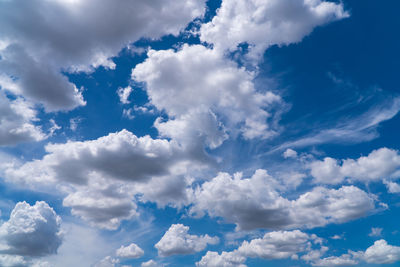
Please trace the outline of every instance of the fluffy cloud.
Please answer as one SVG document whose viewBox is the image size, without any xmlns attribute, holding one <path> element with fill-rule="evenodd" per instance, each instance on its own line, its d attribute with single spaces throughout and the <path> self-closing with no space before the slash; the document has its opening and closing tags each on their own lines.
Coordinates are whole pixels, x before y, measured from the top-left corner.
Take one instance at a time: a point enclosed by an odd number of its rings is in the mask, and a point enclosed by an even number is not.
<svg viewBox="0 0 400 267">
<path fill-rule="evenodd" d="M 385 178 L 390 179 L 400 178 L 400 156 L 397 150 L 394 150 L 386 148 L 381 148 L 373 151 L 367 156 L 362 156 L 356 160 L 352 159 L 347 159 L 339 161 L 335 159 L 328 157 L 321 161 L 315 161 L 310 164 L 311 174 L 315 179 L 315 183 L 334 184 L 342 183 L 345 178 L 366 182 L 381 180 Z"/>
<path fill-rule="evenodd" d="M 60 229 L 61 219 L 47 203 L 43 202 L 37 202 L 32 206 L 25 202 L 18 202 L 11 213 L 9 220 L 3 223 L 0 227 L 0 265 L 6 267 L 49 266 L 48 264 L 37 259 L 37 258 L 57 253 L 57 251 L 62 242 L 62 234 Z"/>
<path fill-rule="evenodd" d="M 28 102 L 21 98 L 17 98 L 14 100 L 10 100 L 4 93 L 0 91 L 0 146 L 14 145 L 21 142 L 38 141 L 45 139 L 46 135 L 42 131 L 40 127 L 34 125 L 34 122 L 38 120 L 36 117 L 36 112 Z"/>
<path fill-rule="evenodd" d="M 202 216 L 205 210 L 211 217 L 223 217 L 229 222 L 235 223 L 240 229 L 247 230 L 261 228 L 274 229 L 306 227 L 311 228 L 332 223 L 341 223 L 362 217 L 375 210 L 374 197 L 354 186 L 344 186 L 338 189 L 329 189 L 321 187 L 317 187 L 308 192 L 301 195 L 295 200 L 289 200 L 281 196 L 278 191 L 280 184 L 264 170 L 257 170 L 251 178 L 242 178 L 242 174 L 235 174 L 233 177 L 226 173 L 221 173 L 213 179 L 201 185 L 195 192 L 195 203 L 191 210 L 192 215 Z"/>
<path fill-rule="evenodd" d="M 159 255 L 164 257 L 173 255 L 182 254 L 193 254 L 200 251 L 204 250 L 208 244 L 217 244 L 219 241 L 218 237 L 211 237 L 207 234 L 202 236 L 192 235 L 188 234 L 189 227 L 181 224 L 173 224 L 164 235 L 161 239 L 155 246 L 157 248 Z"/>
<path fill-rule="evenodd" d="M 214 44 L 217 49 L 227 49 L 232 51 L 236 49 L 239 44 L 246 43 L 250 46 L 252 56 L 258 57 L 268 47 L 274 45 L 284 45 L 301 41 L 303 37 L 311 33 L 314 28 L 332 21 L 342 19 L 348 17 L 348 13 L 344 11 L 342 4 L 318 0 L 269 0 L 265 1 L 255 0 L 235 0 L 231 1 L 223 0 L 221 7 L 211 22 L 202 25 L 200 32 L 200 37 L 202 41 Z"/>
<path fill-rule="evenodd" d="M 16 205 L 11 214 L 9 220 L 0 226 L 0 236 L 3 243 L 4 241 L 4 248 L 1 249 L 0 253 L 5 254 L 14 254 L 22 256 L 35 257 L 56 253 L 62 241 L 62 236 L 60 230 L 61 219 L 60 218 L 48 204 L 44 202 L 36 202 L 36 204 L 32 206 L 25 202 L 21 202 Z"/>
<path fill-rule="evenodd" d="M 137 245 L 133 243 L 128 246 L 121 246 L 116 252 L 116 256 L 122 258 L 138 258 L 144 255 L 144 251 Z"/>
<path fill-rule="evenodd" d="M 385 240 L 381 239 L 382 240 L 375 241 L 374 245 L 373 245 L 367 249 L 361 258 L 367 262 L 367 263 L 380 264 L 390 264 L 395 262 L 400 261 L 400 247 L 396 246 L 389 245 Z"/>
<path fill-rule="evenodd" d="M 132 72 L 132 78 L 138 82 L 145 82 L 147 92 L 151 102 L 157 109 L 166 111 L 171 120 L 164 122 L 159 122 L 155 125 L 163 135 L 169 136 L 181 141 L 196 140 L 199 136 L 205 138 L 205 142 L 212 148 L 221 144 L 226 137 L 224 129 L 234 133 L 237 127 L 245 138 L 251 138 L 259 137 L 266 138 L 275 133 L 268 125 L 266 120 L 272 116 L 266 110 L 272 103 L 281 101 L 279 97 L 270 92 L 262 93 L 256 91 L 252 81 L 255 74 L 246 70 L 227 58 L 217 51 L 200 45 L 184 46 L 177 51 L 169 50 L 158 51 L 150 50 L 145 62 L 136 66 Z"/>
<path fill-rule="evenodd" d="M 352 258 L 352 256 L 348 254 L 344 254 L 338 257 L 334 256 L 328 257 L 321 259 L 316 260 L 316 261 L 311 263 L 313 267 L 314 266 L 328 267 L 339 266 L 350 266 L 357 265 L 358 263 L 358 261 Z"/>
<path fill-rule="evenodd" d="M 46 146 L 46 155 L 41 159 L 28 162 L 22 165 L 9 166 L 4 172 L 6 180 L 27 185 L 40 190 L 54 186 L 67 195 L 63 202 L 64 206 L 71 207 L 71 212 L 94 225 L 104 228 L 111 229 L 117 228 L 121 220 L 131 218 L 137 215 L 136 205 L 133 201 L 135 194 L 140 194 L 140 198 L 144 201 L 152 201 L 164 205 L 172 202 L 176 204 L 187 201 L 186 189 L 187 183 L 185 176 L 190 173 L 188 166 L 192 170 L 196 170 L 208 162 L 203 158 L 196 158 L 197 155 L 190 154 L 175 142 L 161 139 L 153 139 L 148 136 L 138 138 L 130 132 L 124 130 L 95 140 L 80 142 L 68 142 L 64 144 L 50 144 Z"/>
<path fill-rule="evenodd" d="M 289 258 L 296 259 L 298 258 L 298 253 L 302 253 L 311 250 L 312 245 L 316 243 L 320 243 L 321 241 L 317 236 L 304 233 L 298 230 L 292 231 L 281 231 L 266 233 L 263 238 L 254 239 L 249 242 L 245 240 L 238 249 L 230 252 L 223 252 L 220 254 L 209 251 L 200 261 L 195 264 L 198 266 L 204 266 L 211 267 L 215 266 L 238 267 L 244 267 L 244 264 L 247 258 L 280 259 L 285 259 Z"/>
<path fill-rule="evenodd" d="M 201 0 L 177 1 L 166 1 L 158 0 L 150 2 L 138 0 L 115 3 L 109 0 L 70 1 L 64 0 L 51 1 L 37 0 L 26 2 L 22 0 L 0 2 L 0 56 L 0 72 L 8 77 L 17 77 L 10 86 L 0 85 L 13 93 L 20 94 L 30 99 L 43 104 L 47 110 L 67 110 L 85 104 L 80 91 L 61 74 L 61 70 L 74 71 L 80 70 L 89 71 L 93 68 L 100 66 L 114 69 L 115 65 L 109 58 L 115 56 L 125 46 L 143 37 L 148 38 L 158 38 L 167 34 L 177 35 L 189 22 L 195 18 L 203 15 L 205 8 L 205 1 Z"/>
<path fill-rule="evenodd" d="M 246 261 L 246 257 L 242 256 L 235 252 L 225 252 L 225 251 L 220 254 L 216 252 L 208 251 L 206 255 L 202 257 L 200 261 L 196 263 L 196 266 L 201 267 L 245 267 L 247 266 L 243 263 Z"/>
<path fill-rule="evenodd" d="M 292 231 L 284 231 L 272 232 L 265 234 L 263 238 L 255 239 L 251 240 L 250 242 L 244 241 L 238 249 L 239 253 L 247 257 L 255 258 L 274 259 L 297 258 L 297 253 L 303 252 L 310 248 L 311 244 L 310 241 L 318 238 L 315 236 L 311 236 L 298 230 Z"/>
<path fill-rule="evenodd" d="M 389 193 L 394 193 L 392 194 L 399 193 L 400 193 L 400 184 L 386 180 L 383 180 L 383 182 L 386 186 Z"/>
<path fill-rule="evenodd" d="M 360 251 L 356 252 L 349 250 L 347 254 L 344 254 L 340 256 L 333 256 L 320 259 L 313 259 L 310 263 L 314 266 L 350 266 L 359 264 L 360 261 L 365 262 L 371 264 L 391 264 L 400 261 L 400 247 L 396 246 L 389 245 L 385 240 L 381 239 L 382 240 L 375 241 L 375 243 L 364 251 Z"/>
</svg>

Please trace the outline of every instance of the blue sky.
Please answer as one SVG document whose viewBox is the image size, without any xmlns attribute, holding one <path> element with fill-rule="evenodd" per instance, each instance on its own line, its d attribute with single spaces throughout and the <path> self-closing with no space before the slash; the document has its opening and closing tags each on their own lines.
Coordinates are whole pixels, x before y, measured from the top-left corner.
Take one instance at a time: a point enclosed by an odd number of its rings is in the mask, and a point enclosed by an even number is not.
<svg viewBox="0 0 400 267">
<path fill-rule="evenodd" d="M 396 34 L 400 22 L 396 12 L 400 4 L 395 1 L 264 0 L 197 0 L 151 1 L 133 0 L 122 2 L 103 0 L 0 0 L 0 266 L 91 266 L 95 267 L 158 266 L 223 266 L 228 267 L 263 266 L 398 266 L 400 262 L 400 235 L 397 218 L 400 214 L 400 145 L 398 140 L 400 101 L 397 70 L 400 66 L 399 39 Z"/>
</svg>

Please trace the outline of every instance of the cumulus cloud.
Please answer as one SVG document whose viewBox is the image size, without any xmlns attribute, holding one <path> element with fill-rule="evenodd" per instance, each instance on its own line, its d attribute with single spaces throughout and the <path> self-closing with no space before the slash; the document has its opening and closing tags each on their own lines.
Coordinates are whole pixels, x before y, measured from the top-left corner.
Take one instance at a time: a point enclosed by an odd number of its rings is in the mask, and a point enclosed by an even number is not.
<svg viewBox="0 0 400 267">
<path fill-rule="evenodd" d="M 368 263 L 377 264 L 390 264 L 395 262 L 400 261 L 400 247 L 398 246 L 393 246 L 388 244 L 385 240 L 381 239 L 382 240 L 375 241 L 374 245 L 370 246 L 364 253 L 361 258 Z"/>
<path fill-rule="evenodd" d="M 19 202 L 12 211 L 9 220 L 3 223 L 0 227 L 0 265 L 8 267 L 49 266 L 46 262 L 38 260 L 39 257 L 55 254 L 62 242 L 62 234 L 60 229 L 61 219 L 46 202 L 41 201 L 32 206 L 25 202 Z"/>
<path fill-rule="evenodd" d="M 142 200 L 157 202 L 162 206 L 172 202 L 179 205 L 188 200 L 186 190 L 188 180 L 185 177 L 190 171 L 199 169 L 206 164 L 208 159 L 198 158 L 187 152 L 175 142 L 162 139 L 153 139 L 149 136 L 137 137 L 128 131 L 124 130 L 91 141 L 75 142 L 70 141 L 64 144 L 48 144 L 45 148 L 47 153 L 42 159 L 31 161 L 21 165 L 8 166 L 4 171 L 7 181 L 23 184 L 39 190 L 55 186 L 63 193 L 67 195 L 63 202 L 64 206 L 71 208 L 71 212 L 94 225 L 104 228 L 111 229 L 118 227 L 121 220 L 131 218 L 137 215 L 136 205 L 133 201 L 136 194 L 140 194 Z"/>
<path fill-rule="evenodd" d="M 196 189 L 194 204 L 191 210 L 191 215 L 202 216 L 206 212 L 213 217 L 222 217 L 227 221 L 236 224 L 239 229 L 247 230 L 261 228 L 271 229 L 308 228 L 323 226 L 330 223 L 342 223 L 365 216 L 375 210 L 375 196 L 370 195 L 354 186 L 343 186 L 338 189 L 329 189 L 322 187 L 315 187 L 309 192 L 302 194 L 295 200 L 289 200 L 283 197 L 278 191 L 280 187 L 279 183 L 264 170 L 257 170 L 251 178 L 245 178 L 239 173 L 232 176 L 226 173 L 221 173 L 210 181 L 204 183 Z"/>
<path fill-rule="evenodd" d="M 342 4 L 318 0 L 270 0 L 266 1 L 248 0 L 237 0 L 231 1 L 223 0 L 221 6 L 212 21 L 201 26 L 200 33 L 200 39 L 205 42 L 212 43 L 218 49 L 234 51 L 241 43 L 247 43 L 250 47 L 251 56 L 257 58 L 263 53 L 265 49 L 273 45 L 284 45 L 299 42 L 316 27 L 330 22 L 348 17 L 349 15 L 344 9 Z"/>
<path fill-rule="evenodd" d="M 0 146 L 5 146 L 14 145 L 23 142 L 36 141 L 40 141 L 46 138 L 46 135 L 39 126 L 34 124 L 37 120 L 36 113 L 31 104 L 26 101 L 22 98 L 17 98 L 13 100 L 10 99 L 0 90 Z"/>
<path fill-rule="evenodd" d="M 312 266 L 330 267 L 337 266 L 350 266 L 357 265 L 358 263 L 358 261 L 352 258 L 352 256 L 348 254 L 344 254 L 342 255 L 337 257 L 335 256 L 328 257 L 321 259 L 316 260 L 316 261 L 311 263 Z"/>
<path fill-rule="evenodd" d="M 400 261 L 400 247 L 396 246 L 389 245 L 385 240 L 381 239 L 382 240 L 375 241 L 375 243 L 364 251 L 360 251 L 356 252 L 349 250 L 347 254 L 344 254 L 340 256 L 332 256 L 320 259 L 314 259 L 310 262 L 314 266 L 349 266 L 356 265 L 360 263 L 360 261 L 371 264 L 391 264 Z"/>
<path fill-rule="evenodd" d="M 157 249 L 160 256 L 165 257 L 174 255 L 191 254 L 204 250 L 208 244 L 214 245 L 219 242 L 219 237 L 211 237 L 207 234 L 202 236 L 192 235 L 188 234 L 189 227 L 181 224 L 173 224 L 164 235 L 161 239 L 155 246 Z"/>
<path fill-rule="evenodd" d="M 116 251 L 116 256 L 122 258 L 139 258 L 143 256 L 144 255 L 144 251 L 137 245 L 133 243 L 127 246 L 122 246 L 118 249 Z"/>
<path fill-rule="evenodd" d="M 195 264 L 198 266 L 204 266 L 211 267 L 215 266 L 238 267 L 242 267 L 247 266 L 243 263 L 249 258 L 260 258 L 272 260 L 275 259 L 285 259 L 289 258 L 294 259 L 298 259 L 298 253 L 303 253 L 311 250 L 312 244 L 321 244 L 321 239 L 314 235 L 307 234 L 298 230 L 292 231 L 281 231 L 266 233 L 263 238 L 254 239 L 249 242 L 245 241 L 236 249 L 230 252 L 222 252 L 221 254 L 209 251 L 200 261 Z"/>
<path fill-rule="evenodd" d="M 0 83 L 4 89 L 44 105 L 47 111 L 60 110 L 69 110 L 85 104 L 81 93 L 60 71 L 89 71 L 101 65 L 107 68 L 115 68 L 115 64 L 110 58 L 116 55 L 125 46 L 143 37 L 148 38 L 158 38 L 167 34 L 177 35 L 187 24 L 195 18 L 203 15 L 205 8 L 205 1 L 201 0 L 177 1 L 165 1 L 157 0 L 152 2 L 138 0 L 115 3 L 109 0 L 69 1 L 63 0 L 51 1 L 35 0 L 27 2 L 21 0 L 0 2 L 0 36 L 1 48 L 0 73 L 5 77 L 15 77 L 8 83 Z M 179 12 L 181 16 L 175 16 Z"/>
<path fill-rule="evenodd" d="M 257 137 L 265 138 L 275 134 L 266 121 L 272 115 L 266 111 L 272 103 L 281 102 L 280 97 L 270 92 L 262 93 L 255 90 L 253 81 L 255 73 L 239 68 L 236 63 L 226 58 L 222 54 L 215 50 L 207 48 L 201 45 L 185 45 L 177 51 L 169 50 L 155 51 L 151 49 L 148 53 L 148 59 L 143 63 L 137 65 L 132 72 L 132 79 L 138 82 L 144 82 L 151 104 L 167 113 L 170 119 L 166 122 L 158 122 L 156 126 L 162 134 L 184 142 L 188 139 L 195 141 L 199 136 L 205 139 L 206 144 L 211 148 L 219 146 L 226 138 L 225 130 L 234 133 L 236 128 L 248 139 Z M 173 128 L 176 132 L 169 130 Z"/>
<path fill-rule="evenodd" d="M 297 253 L 303 252 L 309 249 L 311 245 L 310 241 L 318 238 L 315 236 L 311 236 L 298 230 L 292 231 L 282 231 L 272 232 L 265 234 L 263 238 L 255 239 L 251 240 L 250 242 L 244 241 L 238 249 L 239 253 L 244 256 L 253 258 L 276 259 L 282 259 L 289 258 L 296 259 L 298 258 Z"/>
<path fill-rule="evenodd" d="M 4 223 L 0 226 L 0 236 L 4 247 L 0 251 L 1 254 L 14 254 L 22 256 L 35 257 L 43 256 L 56 253 L 58 248 L 62 242 L 62 236 L 60 229 L 61 219 L 48 204 L 42 201 L 32 206 L 25 202 L 17 203 L 10 216 L 9 220 Z"/>
<path fill-rule="evenodd" d="M 200 261 L 196 263 L 196 266 L 201 267 L 245 267 L 247 266 L 243 263 L 246 261 L 246 257 L 242 256 L 235 252 L 227 252 L 223 251 L 220 255 L 216 252 L 208 251 L 205 256 L 202 257 Z"/>
<path fill-rule="evenodd" d="M 396 150 L 385 148 L 381 148 L 371 152 L 368 156 L 363 156 L 355 160 L 353 159 L 338 160 L 328 157 L 327 157 L 322 161 L 315 161 L 310 164 L 311 175 L 315 178 L 315 183 L 334 184 L 338 184 L 343 182 L 345 178 L 364 182 L 368 182 L 386 179 L 395 179 L 400 177 L 400 156 L 398 151 Z"/>
</svg>

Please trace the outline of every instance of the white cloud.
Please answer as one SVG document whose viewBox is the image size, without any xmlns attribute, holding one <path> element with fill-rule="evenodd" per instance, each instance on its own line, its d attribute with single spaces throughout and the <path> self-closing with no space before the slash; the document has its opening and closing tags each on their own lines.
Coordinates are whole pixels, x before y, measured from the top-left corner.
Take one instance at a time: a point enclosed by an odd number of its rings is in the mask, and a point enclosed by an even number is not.
<svg viewBox="0 0 400 267">
<path fill-rule="evenodd" d="M 202 236 L 192 235 L 188 234 L 189 227 L 181 224 L 173 224 L 164 235 L 161 239 L 155 246 L 157 248 L 159 255 L 163 257 L 175 255 L 186 254 L 193 254 L 201 251 L 205 249 L 208 244 L 217 244 L 219 241 L 218 237 L 211 237 L 207 234 Z"/>
<path fill-rule="evenodd" d="M 18 202 L 11 213 L 9 220 L 4 223 L 0 226 L 0 233 L 2 249 L 0 250 L 0 254 L 13 254 L 22 256 L 33 257 L 43 256 L 56 253 L 58 248 L 62 242 L 62 236 L 60 229 L 61 219 L 47 203 L 43 202 L 36 202 L 36 204 L 32 206 L 25 202 Z"/>
<path fill-rule="evenodd" d="M 144 63 L 138 64 L 132 71 L 133 80 L 146 83 L 146 88 L 151 103 L 159 110 L 164 110 L 168 115 L 170 120 L 166 122 L 159 122 L 155 125 L 163 135 L 170 136 L 180 141 L 185 141 L 189 138 L 195 142 L 199 135 L 204 138 L 207 145 L 212 148 L 218 146 L 226 139 L 225 130 L 233 134 L 239 130 L 245 138 L 266 138 L 274 134 L 274 130 L 269 127 L 267 121 L 272 115 L 265 110 L 271 107 L 271 103 L 277 103 L 281 101 L 280 97 L 270 92 L 262 93 L 255 90 L 253 81 L 255 73 L 239 68 L 236 63 L 226 58 L 222 54 L 215 50 L 207 48 L 201 45 L 185 45 L 177 51 L 169 50 L 156 51 L 150 50 Z M 168 129 L 178 127 L 177 134 Z M 204 128 L 201 122 L 205 122 Z M 190 136 L 187 132 L 195 136 Z"/>
<path fill-rule="evenodd" d="M 311 259 L 311 265 L 316 266 L 347 266 L 358 265 L 360 260 L 361 261 L 371 264 L 391 264 L 400 261 L 400 247 L 396 246 L 389 245 L 385 240 L 381 239 L 382 240 L 375 241 L 375 243 L 364 251 L 360 251 L 356 252 L 349 250 L 347 254 L 344 254 L 340 256 L 332 256 L 320 259 Z"/>
<path fill-rule="evenodd" d="M 236 251 L 232 252 L 227 252 L 223 251 L 220 255 L 216 252 L 208 251 L 205 256 L 202 257 L 200 261 L 196 263 L 196 266 L 201 267 L 245 267 L 247 266 L 243 263 L 246 261 L 246 257 L 239 255 Z"/>
<path fill-rule="evenodd" d="M 133 90 L 131 86 L 128 86 L 124 88 L 118 88 L 117 93 L 119 97 L 121 103 L 124 104 L 128 104 L 130 103 L 129 98 Z"/>
<path fill-rule="evenodd" d="M 296 158 L 298 154 L 297 153 L 295 150 L 289 148 L 283 153 L 283 157 L 287 159 L 288 158 Z"/>
<path fill-rule="evenodd" d="M 119 262 L 120 262 L 119 259 L 112 258 L 111 256 L 106 256 L 106 257 L 95 264 L 94 263 L 94 267 L 116 267 Z"/>
<path fill-rule="evenodd" d="M 400 193 L 400 184 L 386 180 L 385 178 L 383 181 L 383 182 L 386 186 L 389 193 L 394 193 L 392 194 Z"/>
<path fill-rule="evenodd" d="M 311 236 L 298 230 L 292 231 L 282 231 L 272 232 L 265 234 L 263 238 L 255 239 L 251 240 L 250 242 L 244 241 L 238 249 L 238 251 L 241 255 L 252 258 L 277 259 L 283 259 L 288 258 L 297 259 L 298 257 L 297 253 L 303 252 L 309 250 L 311 245 L 312 240 L 318 238 L 315 236 Z"/>
<path fill-rule="evenodd" d="M 347 159 L 339 161 L 335 159 L 328 157 L 321 161 L 315 161 L 310 164 L 311 174 L 315 179 L 315 183 L 337 184 L 342 182 L 346 178 L 366 182 L 388 179 L 400 178 L 400 156 L 397 150 L 394 150 L 386 148 L 381 148 L 373 151 L 367 156 L 363 156 L 355 160 L 353 159 Z"/>
<path fill-rule="evenodd" d="M 71 212 L 94 225 L 104 228 L 111 229 L 117 228 L 121 220 L 132 218 L 137 215 L 136 204 L 132 201 L 137 193 L 143 201 L 151 201 L 163 205 L 173 203 L 179 206 L 188 201 L 186 186 L 189 181 L 185 176 L 205 166 L 210 160 L 203 155 L 196 155 L 186 151 L 175 142 L 162 139 L 153 139 L 147 135 L 139 138 L 129 132 L 124 130 L 95 140 L 80 142 L 74 142 L 70 141 L 64 144 L 48 144 L 45 148 L 47 153 L 42 159 L 31 161 L 21 165 L 14 164 L 14 166 L 6 165 L 4 172 L 7 181 L 22 184 L 37 190 L 50 189 L 54 191 L 54 186 L 66 196 L 62 204 L 72 208 Z"/>
<path fill-rule="evenodd" d="M 289 258 L 294 259 L 298 259 L 298 253 L 303 253 L 311 250 L 313 244 L 321 244 L 321 239 L 314 235 L 310 235 L 297 230 L 292 231 L 281 231 L 266 233 L 263 238 L 254 239 L 249 242 L 245 241 L 236 249 L 230 252 L 222 252 L 221 254 L 209 251 L 200 261 L 195 264 L 198 266 L 217 267 L 221 266 L 232 267 L 244 267 L 247 258 L 260 258 L 272 260 L 275 259 L 285 259 Z"/>
<path fill-rule="evenodd" d="M 357 265 L 358 263 L 358 261 L 352 258 L 352 256 L 348 254 L 344 254 L 338 257 L 334 256 L 328 257 L 321 259 L 319 259 L 314 262 L 312 262 L 312 266 L 330 267 L 337 266 L 350 266 Z"/>
<path fill-rule="evenodd" d="M 122 246 L 118 249 L 116 251 L 116 256 L 122 258 L 139 258 L 143 256 L 144 255 L 144 251 L 137 245 L 133 243 L 129 244 L 131 245 L 126 246 Z"/>
<path fill-rule="evenodd" d="M 107 68 L 115 68 L 115 64 L 110 58 L 116 55 L 125 46 L 143 37 L 148 38 L 158 38 L 167 34 L 177 35 L 187 24 L 195 18 L 203 15 L 205 8 L 205 1 L 201 0 L 168 1 L 158 0 L 150 2 L 141 0 L 118 2 L 103 0 L 49 1 L 35 0 L 27 2 L 18 0 L 16 1 L 0 1 L 0 33 L 1 51 L 0 72 L 7 77 L 18 77 L 10 83 L 0 83 L 4 89 L 44 105 L 47 111 L 60 110 L 69 110 L 85 104 L 80 91 L 61 74 L 61 70 L 72 71 L 82 70 L 89 71 L 99 66 L 103 66 Z M 177 12 L 182 15 L 176 17 Z"/>
<path fill-rule="evenodd" d="M 253 0 L 223 0 L 221 5 L 212 21 L 201 26 L 200 33 L 201 40 L 213 44 L 218 49 L 235 51 L 239 44 L 245 43 L 249 44 L 251 57 L 259 58 L 263 54 L 264 50 L 273 45 L 285 45 L 299 42 L 316 27 L 330 22 L 348 17 L 348 13 L 343 10 L 343 5 L 331 2 L 316 0 L 269 0 L 265 1 Z"/>
<path fill-rule="evenodd" d="M 40 127 L 35 125 L 34 122 L 38 120 L 36 116 L 36 112 L 30 103 L 21 98 L 17 98 L 13 100 L 10 99 L 0 90 L 0 146 L 5 146 L 14 145 L 23 142 L 40 141 L 46 138 L 46 134 L 44 134 Z"/>
<path fill-rule="evenodd" d="M 347 143 L 358 143 L 372 140 L 380 136 L 377 130 L 380 123 L 391 119 L 399 113 L 400 109 L 400 98 L 392 97 L 386 97 L 384 101 L 378 104 L 374 103 L 372 108 L 361 114 L 350 118 L 348 117 L 340 117 L 334 122 L 328 123 L 329 127 L 316 125 L 312 125 L 311 129 L 311 133 L 301 137 L 296 140 L 286 142 L 280 145 L 272 151 L 283 150 L 289 148 L 304 147 L 328 143 L 336 143 L 340 144 Z M 358 106 L 360 102 L 356 102 Z M 353 102 L 350 106 L 354 106 Z"/>
<path fill-rule="evenodd" d="M 362 257 L 362 259 L 366 261 L 367 263 L 380 264 L 390 264 L 395 262 L 400 261 L 400 247 L 396 246 L 392 246 L 388 244 L 385 240 L 381 239 L 382 240 L 375 241 L 374 245 L 373 245 L 366 250 Z"/>
<path fill-rule="evenodd" d="M 141 267 L 158 267 L 159 265 L 153 260 L 148 260 L 150 261 L 143 262 L 141 265 Z"/>
<path fill-rule="evenodd" d="M 321 187 L 317 187 L 308 192 L 301 195 L 295 200 L 289 200 L 281 196 L 278 191 L 280 184 L 264 170 L 257 170 L 251 178 L 242 178 L 242 174 L 235 174 L 233 177 L 226 173 L 221 173 L 211 180 L 202 184 L 195 192 L 194 204 L 191 210 L 192 215 L 201 216 L 206 212 L 213 217 L 222 217 L 227 221 L 236 224 L 239 229 L 247 230 L 260 228 L 273 229 L 283 229 L 303 227 L 310 228 L 321 226 L 331 223 L 341 223 L 365 216 L 375 210 L 375 196 L 370 195 L 354 186 L 344 186 L 338 189 L 329 189 Z"/>
</svg>

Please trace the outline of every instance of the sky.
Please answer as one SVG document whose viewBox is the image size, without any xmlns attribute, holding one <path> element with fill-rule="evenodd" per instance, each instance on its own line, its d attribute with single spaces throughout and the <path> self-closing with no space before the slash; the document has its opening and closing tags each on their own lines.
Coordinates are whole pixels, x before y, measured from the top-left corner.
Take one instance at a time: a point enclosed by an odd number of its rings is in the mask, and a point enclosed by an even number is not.
<svg viewBox="0 0 400 267">
<path fill-rule="evenodd" d="M 186 266 L 207 267 L 400 266 L 400 140 L 400 96 L 398 71 L 400 67 L 398 1 L 310 0 L 0 0 L 0 266 L 9 267 L 143 267 Z"/>
</svg>

